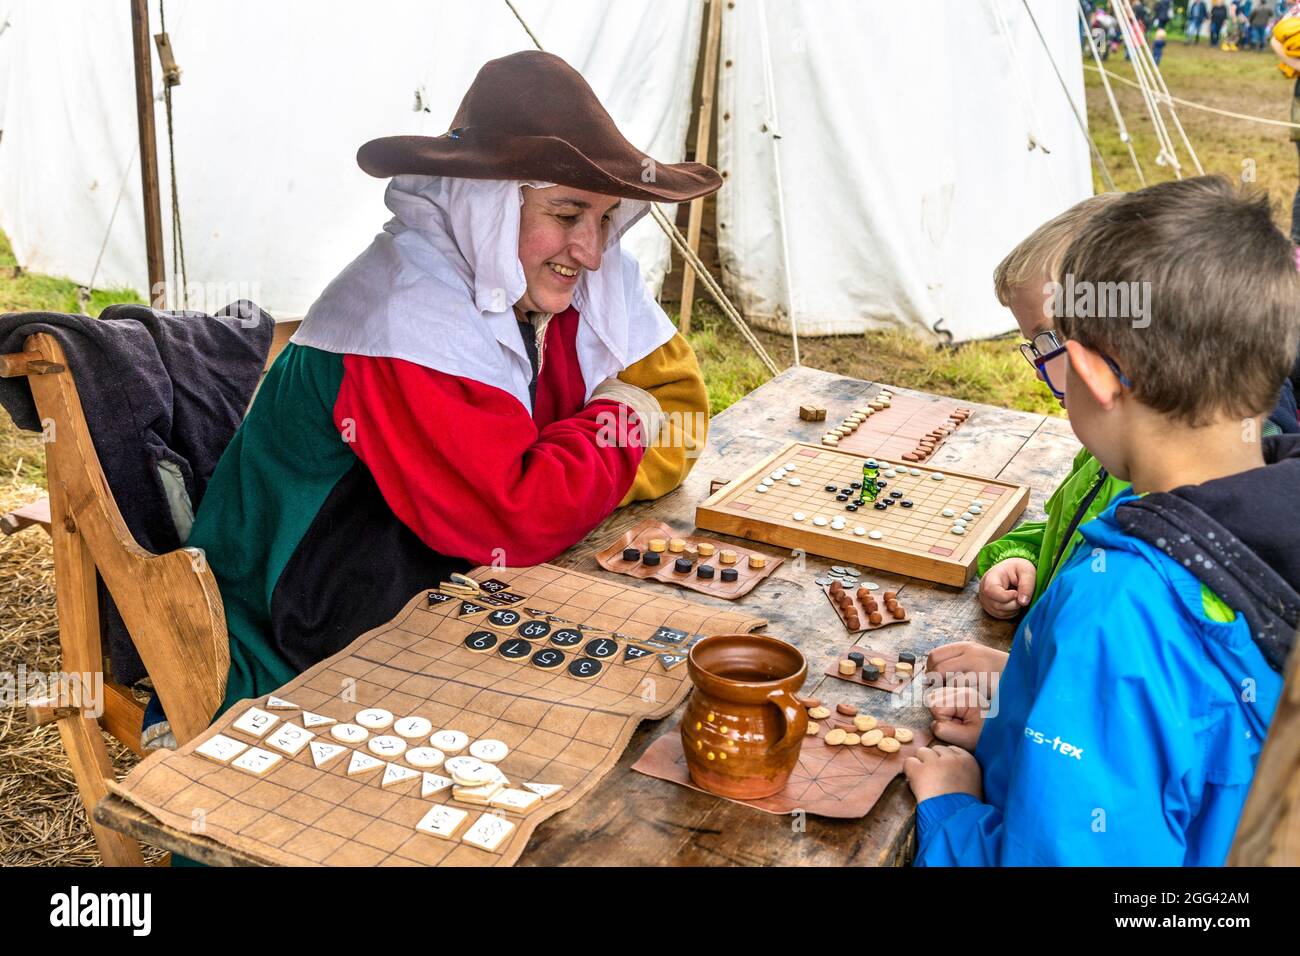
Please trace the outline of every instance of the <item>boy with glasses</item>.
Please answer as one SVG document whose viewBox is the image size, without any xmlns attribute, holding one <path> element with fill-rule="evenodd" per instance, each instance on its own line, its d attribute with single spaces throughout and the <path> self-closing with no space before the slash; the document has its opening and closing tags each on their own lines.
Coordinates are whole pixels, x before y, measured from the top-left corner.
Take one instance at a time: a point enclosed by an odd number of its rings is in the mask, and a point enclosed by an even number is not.
<svg viewBox="0 0 1300 956">
<path fill-rule="evenodd" d="M 918 865 L 1221 865 L 1226 858 L 1282 686 L 1282 671 L 1300 620 L 1300 436 L 1261 437 L 1261 427 L 1300 344 L 1300 284 L 1291 243 L 1274 227 L 1266 197 L 1246 197 L 1221 176 L 1162 183 L 1109 202 L 1089 220 L 1061 260 L 1060 273 L 1082 284 L 1139 283 L 1150 288 L 1143 321 L 1067 311 L 1056 316 L 1058 346 L 1034 360 L 1052 387 L 1062 392 L 1074 432 L 1110 475 L 1132 484 L 1081 531 L 1084 539 L 1019 626 L 997 693 L 997 709 L 984 720 L 975 755 L 954 746 L 924 748 L 904 765 L 918 804 Z"/>
</svg>

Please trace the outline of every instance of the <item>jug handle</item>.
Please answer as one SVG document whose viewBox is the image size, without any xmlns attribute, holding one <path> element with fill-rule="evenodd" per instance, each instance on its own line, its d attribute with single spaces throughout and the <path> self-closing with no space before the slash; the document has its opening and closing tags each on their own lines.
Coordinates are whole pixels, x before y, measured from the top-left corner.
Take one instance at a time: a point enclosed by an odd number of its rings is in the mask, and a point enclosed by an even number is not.
<svg viewBox="0 0 1300 956">
<path fill-rule="evenodd" d="M 806 733 L 806 712 L 796 696 L 791 691 L 781 688 L 776 688 L 768 694 L 768 700 L 776 706 L 781 714 L 785 727 L 781 739 L 777 745 L 778 748 L 789 743 L 791 736 L 796 733 L 801 737 Z M 804 726 L 798 726 L 798 720 L 800 716 L 804 716 Z"/>
</svg>

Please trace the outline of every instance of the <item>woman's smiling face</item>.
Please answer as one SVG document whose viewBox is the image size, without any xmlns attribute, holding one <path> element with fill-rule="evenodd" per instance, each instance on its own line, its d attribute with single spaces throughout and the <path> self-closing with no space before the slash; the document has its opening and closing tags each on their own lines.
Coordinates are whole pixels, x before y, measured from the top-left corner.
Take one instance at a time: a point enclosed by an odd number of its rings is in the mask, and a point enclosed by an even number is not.
<svg viewBox="0 0 1300 956">
<path fill-rule="evenodd" d="M 569 307 L 576 286 L 584 270 L 598 270 L 607 239 L 612 215 L 620 200 L 615 197 L 562 186 L 543 188 L 523 187 L 523 202 L 520 212 L 519 257 L 527 282 L 525 294 L 515 305 L 518 311 L 560 313 Z"/>
</svg>

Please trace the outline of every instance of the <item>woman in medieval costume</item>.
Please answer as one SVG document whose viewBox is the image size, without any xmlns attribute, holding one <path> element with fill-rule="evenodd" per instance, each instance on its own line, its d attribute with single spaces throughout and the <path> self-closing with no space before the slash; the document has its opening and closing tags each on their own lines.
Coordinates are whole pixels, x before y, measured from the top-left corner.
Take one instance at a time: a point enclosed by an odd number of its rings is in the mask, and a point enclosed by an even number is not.
<svg viewBox="0 0 1300 956">
<path fill-rule="evenodd" d="M 584 537 L 622 503 L 661 496 L 682 482 L 706 436 L 707 398 L 696 358 L 642 283 L 638 265 L 618 240 L 656 202 L 681 202 L 716 191 L 722 181 L 713 169 L 696 163 L 658 164 L 626 141 L 582 77 L 557 56 L 528 51 L 486 63 L 472 83 L 446 135 L 389 137 L 364 144 L 357 161 L 371 175 L 390 179 L 385 202 L 394 215 L 378 238 L 327 287 L 272 368 L 210 483 L 188 544 L 202 549 L 221 586 L 232 656 L 225 704 L 269 692 L 394 615 L 415 593 L 479 564 L 526 566 L 552 559 Z"/>
</svg>

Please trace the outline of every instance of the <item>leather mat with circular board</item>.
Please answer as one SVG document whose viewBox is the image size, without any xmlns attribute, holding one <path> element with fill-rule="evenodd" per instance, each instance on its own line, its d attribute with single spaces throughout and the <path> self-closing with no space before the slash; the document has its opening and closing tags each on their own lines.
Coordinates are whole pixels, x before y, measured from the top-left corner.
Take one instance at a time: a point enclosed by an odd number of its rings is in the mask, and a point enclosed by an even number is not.
<svg viewBox="0 0 1300 956">
<path fill-rule="evenodd" d="M 819 722 L 818 735 L 805 737 L 796 766 L 786 787 L 775 795 L 755 800 L 732 800 L 766 812 L 785 815 L 799 809 L 823 817 L 845 819 L 861 818 L 870 811 L 891 781 L 902 772 L 904 761 L 932 741 L 931 735 L 924 729 L 912 729 L 912 738 L 893 753 L 882 752 L 877 747 L 843 743 L 836 746 L 825 743 L 826 735 L 836 728 L 848 732 L 856 730 L 851 720 L 836 716 Z M 682 749 L 680 732 L 675 728 L 654 741 L 632 767 L 634 771 L 708 793 L 691 781 Z M 883 730 L 895 730 L 891 725 L 877 724 Z"/>
<path fill-rule="evenodd" d="M 746 594 L 780 565 L 784 558 L 698 536 L 681 535 L 662 522 L 647 519 L 618 537 L 595 555 L 597 562 L 606 570 L 642 579 L 650 579 L 679 586 L 726 600 L 734 600 Z M 666 549 L 658 553 L 657 564 L 647 565 L 644 560 L 652 541 L 664 542 Z M 736 581 L 723 581 L 723 571 L 736 570 Z M 677 560 L 689 560 L 690 570 L 677 570 Z M 707 578 L 700 575 L 701 565 L 711 570 Z M 682 551 L 671 551 L 673 542 L 681 542 Z M 751 567 L 751 557 L 761 561 L 762 567 Z M 732 554 L 734 559 L 725 564 L 722 559 Z M 634 557 L 628 549 L 636 550 Z"/>
</svg>

